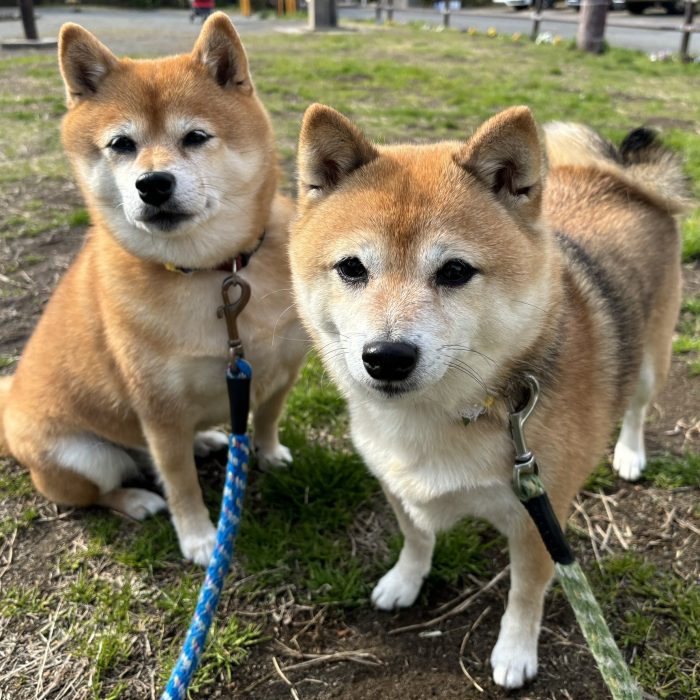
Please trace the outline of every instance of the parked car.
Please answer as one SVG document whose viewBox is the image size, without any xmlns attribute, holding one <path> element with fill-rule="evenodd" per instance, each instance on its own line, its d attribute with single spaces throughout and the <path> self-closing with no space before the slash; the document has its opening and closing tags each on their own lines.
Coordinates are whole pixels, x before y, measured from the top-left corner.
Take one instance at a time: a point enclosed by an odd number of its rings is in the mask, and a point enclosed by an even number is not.
<svg viewBox="0 0 700 700">
<path fill-rule="evenodd" d="M 685 4 L 684 0 L 627 0 L 625 4 L 628 11 L 633 14 L 641 14 L 647 9 L 655 7 L 664 9 L 668 14 L 675 15 L 683 14 L 685 10 Z"/>
<path fill-rule="evenodd" d="M 494 3 L 500 4 L 504 4 L 509 7 L 510 7 L 517 11 L 526 9 L 535 5 L 535 0 L 493 0 Z M 554 6 L 555 0 L 543 0 L 543 8 L 550 9 Z"/>
<path fill-rule="evenodd" d="M 609 0 L 608 5 L 609 10 L 624 10 L 626 5 L 626 0 Z M 565 0 L 566 6 L 575 10 L 579 11 L 583 0 Z"/>
<path fill-rule="evenodd" d="M 662 8 L 669 14 L 683 14 L 685 5 L 685 0 L 609 0 L 609 10 L 626 10 L 633 14 L 641 14 L 647 9 L 654 7 Z M 566 0 L 566 6 L 579 11 L 582 0 Z"/>
</svg>

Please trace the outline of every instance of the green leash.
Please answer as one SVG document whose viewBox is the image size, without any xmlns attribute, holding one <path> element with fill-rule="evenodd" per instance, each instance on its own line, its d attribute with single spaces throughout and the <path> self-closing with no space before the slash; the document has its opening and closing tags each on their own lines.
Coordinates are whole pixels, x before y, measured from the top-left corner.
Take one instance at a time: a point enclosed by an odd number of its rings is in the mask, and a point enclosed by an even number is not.
<svg viewBox="0 0 700 700">
<path fill-rule="evenodd" d="M 523 426 L 538 401 L 539 385 L 533 375 L 525 375 L 530 394 L 525 408 L 510 414 L 511 433 L 516 450 L 513 478 L 514 490 L 535 523 L 546 547 L 555 563 L 556 573 L 602 676 L 614 700 L 642 700 L 641 690 L 632 677 L 608 627 L 588 581 L 580 565 L 576 562 L 554 513 L 542 482 L 538 475 L 538 468 L 534 455 L 527 448 L 524 438 Z"/>
</svg>

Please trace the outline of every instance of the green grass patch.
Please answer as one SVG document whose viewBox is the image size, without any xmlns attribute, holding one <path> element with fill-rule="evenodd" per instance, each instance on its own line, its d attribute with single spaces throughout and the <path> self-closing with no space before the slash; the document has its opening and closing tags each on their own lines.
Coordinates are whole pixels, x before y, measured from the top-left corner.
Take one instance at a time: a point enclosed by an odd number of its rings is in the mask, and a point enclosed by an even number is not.
<svg viewBox="0 0 700 700">
<path fill-rule="evenodd" d="M 683 487 L 697 487 L 700 483 L 700 455 L 690 452 L 681 458 L 670 455 L 654 457 L 649 460 L 644 475 L 645 480 L 660 488 L 671 489 Z"/>
<path fill-rule="evenodd" d="M 42 591 L 33 585 L 18 585 L 3 588 L 0 598 L 0 616 L 12 619 L 32 615 L 43 615 L 52 611 L 56 603 L 54 596 Z"/>
<path fill-rule="evenodd" d="M 247 570 L 254 573 L 270 570 L 276 572 L 265 578 L 268 583 L 284 579 L 308 590 L 309 600 L 353 604 L 364 597 L 368 583 L 361 563 L 349 555 L 351 545 L 348 532 L 356 512 L 377 490 L 376 482 L 369 477 L 358 457 L 351 453 L 331 450 L 313 444 L 303 443 L 299 435 L 289 435 L 287 441 L 296 454 L 293 468 L 272 471 L 262 476 L 259 486 L 259 499 L 254 510 L 246 509 L 238 545 L 238 550 Z"/>
<path fill-rule="evenodd" d="M 20 500 L 30 495 L 34 492 L 33 486 L 28 471 L 17 467 L 11 466 L 9 459 L 0 459 L 0 497 L 5 498 L 11 498 L 15 500 Z"/>
<path fill-rule="evenodd" d="M 16 364 L 19 358 L 17 355 L 8 355 L 4 354 L 0 356 L 0 369 L 11 367 Z"/>
<path fill-rule="evenodd" d="M 600 491 L 606 492 L 613 488 L 617 480 L 617 476 L 612 468 L 612 466 L 605 461 L 597 466 L 587 479 L 584 485 L 584 490 L 595 492 Z"/>
<path fill-rule="evenodd" d="M 691 376 L 700 375 L 700 297 L 690 297 L 683 300 L 681 314 L 677 328 L 677 333 L 673 341 L 673 353 L 684 356 Z"/>
<path fill-rule="evenodd" d="M 455 587 L 464 585 L 467 575 L 471 574 L 482 577 L 492 575 L 494 552 L 506 546 L 506 541 L 496 533 L 490 525 L 483 521 L 471 519 L 466 519 L 450 530 L 438 534 L 435 549 L 432 568 L 427 580 L 428 587 L 434 586 L 438 589 L 446 584 Z"/>
<path fill-rule="evenodd" d="M 691 585 L 673 573 L 644 559 L 639 554 L 627 553 L 621 556 L 608 558 L 603 561 L 602 571 L 594 570 L 591 574 L 591 582 L 608 622 L 614 621 L 617 641 L 626 658 L 633 657 L 632 673 L 646 690 L 661 698 L 697 698 L 697 653 L 700 648 L 700 587 Z"/>
</svg>

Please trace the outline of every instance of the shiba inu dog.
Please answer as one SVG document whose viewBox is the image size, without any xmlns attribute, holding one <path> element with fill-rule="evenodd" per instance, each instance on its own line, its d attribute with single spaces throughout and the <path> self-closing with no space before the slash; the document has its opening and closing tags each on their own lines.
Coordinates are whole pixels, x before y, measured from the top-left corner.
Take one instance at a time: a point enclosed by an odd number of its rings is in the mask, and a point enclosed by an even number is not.
<svg viewBox="0 0 700 700">
<path fill-rule="evenodd" d="M 74 23 L 62 26 L 59 44 L 60 67 L 67 93 L 68 111 L 63 121 L 62 138 L 89 208 L 92 223 L 84 247 L 56 289 L 12 377 L 3 379 L 0 395 L 0 415 L 7 449 L 30 470 L 36 489 L 55 502 L 77 506 L 102 505 L 140 519 L 167 506 L 162 497 L 145 489 L 122 488 L 122 483 L 138 469 L 132 451 L 148 450 L 159 475 L 184 557 L 202 565 L 208 562 L 215 540 L 215 529 L 202 499 L 192 449 L 201 454 L 226 444 L 226 434 L 208 429 L 229 419 L 226 385 L 227 335 L 225 322 L 217 317 L 222 283 L 236 260 L 249 263 L 238 273 L 252 286 L 252 299 L 238 320 L 241 338 L 254 371 L 252 393 L 255 439 L 261 460 L 272 463 L 290 461 L 289 450 L 278 442 L 277 420 L 305 353 L 303 328 L 293 310 L 286 250 L 292 203 L 276 194 L 278 172 L 271 123 L 254 90 L 244 49 L 228 16 L 219 12 L 207 20 L 191 54 L 153 60 L 118 59 L 90 33 Z"/>
<path fill-rule="evenodd" d="M 614 467 L 625 479 L 637 479 L 644 467 L 643 424 L 646 406 L 667 373 L 680 296 L 679 232 L 673 214 L 682 211 L 687 189 L 679 166 L 646 129 L 633 132 L 618 150 L 583 126 L 552 123 L 541 133 L 527 107 L 513 107 L 488 120 L 467 141 L 385 147 L 374 145 L 347 119 L 327 106 L 313 105 L 304 116 L 299 145 L 299 214 L 292 230 L 290 248 L 295 292 L 300 313 L 329 371 L 348 400 L 354 444 L 383 487 L 405 538 L 397 563 L 375 586 L 371 599 L 379 610 L 412 605 L 430 568 L 436 533 L 466 515 L 485 518 L 508 538 L 512 585 L 491 660 L 494 682 L 507 688 L 517 688 L 536 675 L 538 639 L 545 591 L 554 566 L 511 484 L 515 452 L 507 421 L 520 392 L 524 372 L 533 374 L 541 386 L 541 396 L 525 431 L 557 516 L 563 524 L 572 499 L 606 448 L 615 421 L 623 416 L 623 427 L 615 449 Z"/>
</svg>

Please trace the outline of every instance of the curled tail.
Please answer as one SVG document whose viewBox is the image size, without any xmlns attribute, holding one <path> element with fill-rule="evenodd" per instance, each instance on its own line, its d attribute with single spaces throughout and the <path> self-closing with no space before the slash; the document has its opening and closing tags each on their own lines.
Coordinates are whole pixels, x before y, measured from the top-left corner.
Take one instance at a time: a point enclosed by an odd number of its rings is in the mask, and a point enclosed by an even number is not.
<svg viewBox="0 0 700 700">
<path fill-rule="evenodd" d="M 9 395 L 13 377 L 11 376 L 2 376 L 0 379 L 0 456 L 8 454 L 8 447 L 5 439 L 4 422 L 4 417 L 5 409 L 9 399 Z"/>
<path fill-rule="evenodd" d="M 669 209 L 674 213 L 683 213 L 693 204 L 689 178 L 684 173 L 680 157 L 661 144 L 656 131 L 642 126 L 627 134 L 620 146 L 619 153 L 627 173 L 640 185 L 662 197 Z"/>
<path fill-rule="evenodd" d="M 641 192 L 657 206 L 672 214 L 685 213 L 693 204 L 690 182 L 684 172 L 681 159 L 678 155 L 661 144 L 656 130 L 645 127 L 636 128 L 624 138 L 619 148 L 586 126 L 573 123 L 552 122 L 544 126 L 548 159 L 551 166 L 578 166 L 591 167 L 614 174 L 630 186 Z"/>
</svg>

